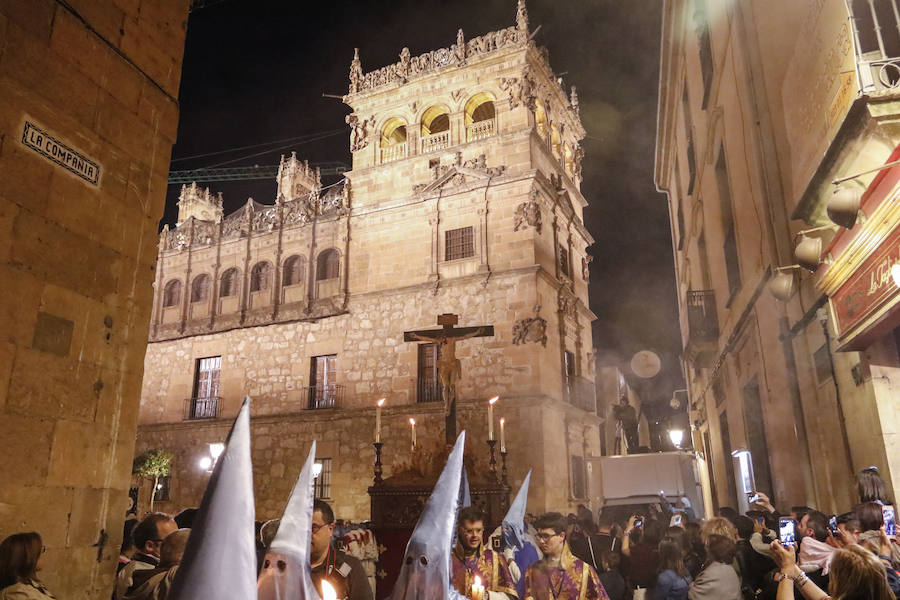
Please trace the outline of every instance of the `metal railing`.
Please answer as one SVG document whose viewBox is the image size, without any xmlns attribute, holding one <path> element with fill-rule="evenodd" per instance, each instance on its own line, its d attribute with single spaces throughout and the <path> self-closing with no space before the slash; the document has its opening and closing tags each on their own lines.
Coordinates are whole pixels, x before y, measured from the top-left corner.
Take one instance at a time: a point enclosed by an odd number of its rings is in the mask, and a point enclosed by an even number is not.
<svg viewBox="0 0 900 600">
<path fill-rule="evenodd" d="M 686 302 L 690 339 L 694 341 L 716 341 L 719 336 L 719 328 L 714 290 L 689 290 L 687 293 Z"/>
<path fill-rule="evenodd" d="M 419 379 L 417 383 L 417 403 L 438 402 L 443 401 L 442 390 L 442 386 L 439 381 L 433 380 L 427 380 Z"/>
<path fill-rule="evenodd" d="M 381 148 L 381 162 L 384 163 L 407 157 L 407 142 L 403 142 L 401 143 L 396 143 L 389 146 L 385 146 Z"/>
<path fill-rule="evenodd" d="M 422 150 L 424 154 L 435 150 L 447 149 L 450 145 L 450 130 L 445 131 L 422 137 Z"/>
<path fill-rule="evenodd" d="M 219 416 L 221 405 L 221 397 L 215 396 L 216 397 L 189 398 L 184 401 L 184 413 L 183 420 L 215 419 Z"/>
<path fill-rule="evenodd" d="M 467 126 L 466 130 L 467 136 L 467 141 L 470 142 L 493 136 L 495 133 L 495 119 L 487 119 L 489 120 L 479 121 Z"/>
<path fill-rule="evenodd" d="M 339 407 L 343 401 L 344 386 L 335 384 L 320 386 L 312 386 L 301 388 L 301 392 L 306 395 L 306 404 L 308 409 L 326 409 Z"/>
</svg>

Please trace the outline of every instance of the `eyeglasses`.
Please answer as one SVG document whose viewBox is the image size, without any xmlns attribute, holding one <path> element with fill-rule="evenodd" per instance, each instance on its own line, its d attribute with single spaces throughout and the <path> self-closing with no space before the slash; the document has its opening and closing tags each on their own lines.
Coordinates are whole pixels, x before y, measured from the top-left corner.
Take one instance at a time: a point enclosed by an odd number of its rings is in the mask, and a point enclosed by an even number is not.
<svg viewBox="0 0 900 600">
<path fill-rule="evenodd" d="M 42 546 L 41 553 L 42 554 L 46 553 L 47 549 L 46 545 Z"/>
<path fill-rule="evenodd" d="M 318 531 L 325 527 L 327 527 L 332 524 L 320 524 L 312 523 L 311 530 L 312 528 L 312 533 L 314 534 L 318 533 Z"/>
<path fill-rule="evenodd" d="M 561 535 L 560 533 L 547 534 L 545 533 L 538 533 L 536 536 L 539 541 L 544 541 L 544 542 L 548 541 L 554 537 Z"/>
</svg>

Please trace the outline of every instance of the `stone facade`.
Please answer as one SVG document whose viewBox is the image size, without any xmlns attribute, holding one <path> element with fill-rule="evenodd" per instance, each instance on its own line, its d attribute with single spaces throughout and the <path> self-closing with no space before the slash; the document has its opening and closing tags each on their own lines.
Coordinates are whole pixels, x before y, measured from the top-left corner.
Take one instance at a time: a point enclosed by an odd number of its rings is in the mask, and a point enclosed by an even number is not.
<svg viewBox="0 0 900 600">
<path fill-rule="evenodd" d="M 23 531 L 39 531 L 47 548 L 41 577 L 58 598 L 109 599 L 120 544 L 135 440 L 143 363 L 151 308 L 158 220 L 163 213 L 167 170 L 178 119 L 177 95 L 189 2 L 16 0 L 0 3 L 0 285 L 0 509 L 0 537 Z"/>
<path fill-rule="evenodd" d="M 855 174 L 847 185 L 864 191 L 899 143 L 897 86 L 877 75 L 881 65 L 899 59 L 877 56 L 876 29 L 870 11 L 861 11 L 853 18 L 842 0 L 805 0 L 783 5 L 767 0 L 726 4 L 699 0 L 673 0 L 665 3 L 655 179 L 669 199 L 687 381 L 691 395 L 695 445 L 711 469 L 706 492 L 718 506 L 745 503 L 735 451 L 750 451 L 758 488 L 773 496 L 778 506 L 807 505 L 832 513 L 848 510 L 857 502 L 853 473 L 874 464 L 895 492 L 900 484 L 900 469 L 897 462 L 898 417 L 896 396 L 881 385 L 900 368 L 893 336 L 889 333 L 865 353 L 836 342 L 833 314 L 824 307 L 828 300 L 813 276 L 797 270 L 795 250 L 801 231 L 826 226 L 806 233 L 822 240 L 822 262 L 831 262 L 835 226 L 825 211 L 835 189 L 834 180 Z M 869 251 L 876 247 L 880 234 L 867 238 Z M 791 283 L 795 293 L 789 294 L 784 282 Z"/>
<path fill-rule="evenodd" d="M 385 477 L 411 461 L 409 417 L 415 417 L 420 447 L 435 448 L 443 442 L 443 407 L 423 383 L 419 344 L 403 342 L 404 331 L 435 327 L 438 314 L 458 313 L 460 326 L 493 325 L 495 335 L 461 341 L 456 349 L 464 372 L 457 389 L 460 427 L 469 430 L 469 453 L 487 465 L 487 398 L 500 395 L 494 416 L 507 418 L 508 469 L 514 486 L 533 468 L 530 510 L 567 509 L 585 498 L 583 465 L 575 457 L 599 453 L 590 326 L 594 316 L 588 308 L 586 250 L 592 241 L 583 224 L 578 141 L 584 134 L 577 112 L 577 96 L 563 91 L 549 68 L 545 54 L 527 39 L 527 15 L 520 1 L 517 26 L 466 42 L 461 31 L 454 47 L 411 58 L 405 48 L 398 64 L 364 75 L 358 54 L 351 65 L 348 121 L 353 168 L 339 184 L 323 187 L 317 175 L 294 156 L 282 160 L 273 204 L 250 201 L 238 211 L 223 217 L 218 196 L 192 185 L 183 189 L 178 225 L 161 234 L 155 300 L 145 367 L 138 451 L 156 446 L 176 453 L 169 500 L 159 506 L 169 511 L 198 504 L 207 476 L 197 465 L 209 442 L 222 441 L 244 395 L 251 395 L 257 518 L 278 517 L 313 438 L 322 457 L 331 458 L 332 499 L 339 517 L 358 520 L 369 518 L 367 488 L 372 480 L 375 401 L 386 398 L 383 422 Z M 221 356 L 215 412 L 209 420 L 196 420 L 197 360 Z M 312 364 L 321 356 L 335 356 L 329 383 L 315 379 Z M 332 386 L 323 406 L 317 403 L 324 385 Z"/>
</svg>

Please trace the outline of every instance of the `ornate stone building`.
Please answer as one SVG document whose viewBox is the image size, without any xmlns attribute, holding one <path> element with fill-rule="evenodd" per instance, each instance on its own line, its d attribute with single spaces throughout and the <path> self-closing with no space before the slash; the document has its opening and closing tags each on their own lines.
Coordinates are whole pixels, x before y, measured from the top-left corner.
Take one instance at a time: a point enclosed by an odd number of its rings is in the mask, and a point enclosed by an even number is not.
<svg viewBox="0 0 900 600">
<path fill-rule="evenodd" d="M 198 503 L 208 476 L 198 465 L 211 443 L 222 442 L 245 394 L 252 397 L 257 518 L 278 516 L 313 438 L 324 468 L 317 492 L 332 501 L 340 518 L 368 519 L 376 400 L 387 398 L 382 417 L 385 477 L 412 461 L 409 418 L 415 418 L 421 453 L 443 445 L 444 416 L 436 374 L 434 344 L 403 342 L 404 331 L 434 327 L 439 313 L 458 313 L 461 326 L 493 325 L 495 335 L 460 341 L 459 425 L 470 433 L 469 452 L 487 463 L 487 398 L 500 395 L 494 416 L 504 418 L 511 486 L 533 468 L 530 510 L 565 509 L 587 498 L 585 456 L 599 453 L 588 298 L 587 247 L 593 242 L 582 221 L 580 138 L 584 137 L 575 90 L 565 91 L 549 67 L 547 53 L 530 41 L 525 4 L 520 0 L 514 26 L 468 40 L 460 30 L 454 45 L 413 57 L 405 47 L 398 63 L 364 74 L 358 53 L 353 57 L 347 96 L 353 168 L 340 183 L 323 187 L 318 174 L 294 156 L 282 159 L 272 204 L 249 201 L 238 211 L 223 216 L 221 198 L 193 185 L 182 189 L 177 226 L 161 233 L 150 342 L 145 364 L 138 450 L 156 447 L 175 452 L 174 474 L 164 484 L 162 509 L 172 511 Z"/>
</svg>

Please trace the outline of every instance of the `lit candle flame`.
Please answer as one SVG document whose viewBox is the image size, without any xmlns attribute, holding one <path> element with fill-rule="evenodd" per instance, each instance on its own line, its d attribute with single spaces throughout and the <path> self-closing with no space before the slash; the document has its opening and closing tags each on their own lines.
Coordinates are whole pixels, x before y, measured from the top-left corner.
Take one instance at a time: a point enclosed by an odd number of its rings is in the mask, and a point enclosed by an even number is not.
<svg viewBox="0 0 900 600">
<path fill-rule="evenodd" d="M 409 421 L 411 425 L 415 425 L 416 423 L 414 418 L 410 418 Z"/>
<path fill-rule="evenodd" d="M 377 401 L 377 406 L 382 407 L 384 404 L 386 400 L 385 398 L 382 398 Z"/>
<path fill-rule="evenodd" d="M 505 424 L 505 418 L 502 418 L 501 416 L 500 421 L 501 425 Z"/>
<path fill-rule="evenodd" d="M 480 588 L 482 585 L 480 576 L 476 575 L 474 577 L 473 587 L 477 587 Z"/>
<path fill-rule="evenodd" d="M 489 400 L 489 404 L 493 405 L 495 403 L 499 400 L 499 396 L 495 396 L 490 399 Z"/>
<path fill-rule="evenodd" d="M 326 580 L 322 580 L 322 600 L 337 600 L 337 595 L 335 590 L 333 586 Z"/>
</svg>

